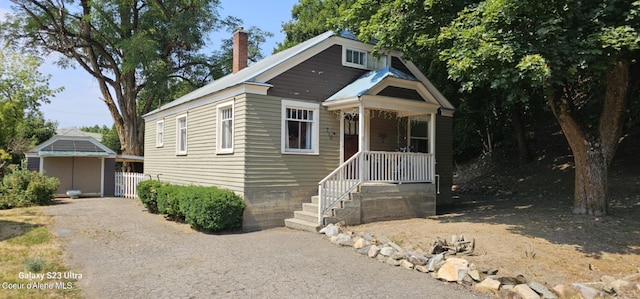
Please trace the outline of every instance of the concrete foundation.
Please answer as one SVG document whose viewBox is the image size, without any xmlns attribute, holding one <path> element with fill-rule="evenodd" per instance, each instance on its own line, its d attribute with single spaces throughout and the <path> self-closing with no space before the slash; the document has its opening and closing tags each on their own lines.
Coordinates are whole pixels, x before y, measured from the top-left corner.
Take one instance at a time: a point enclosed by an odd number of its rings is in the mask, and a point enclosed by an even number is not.
<svg viewBox="0 0 640 299">
<path fill-rule="evenodd" d="M 325 218 L 325 223 L 333 223 L 342 222 L 347 225 L 356 225 L 380 221 L 396 220 L 414 218 L 422 218 L 436 214 L 436 188 L 435 184 L 385 184 L 377 183 L 375 184 L 365 184 L 360 187 L 358 192 L 352 193 L 350 199 L 342 202 L 342 206 L 333 210 L 333 216 Z"/>
</svg>

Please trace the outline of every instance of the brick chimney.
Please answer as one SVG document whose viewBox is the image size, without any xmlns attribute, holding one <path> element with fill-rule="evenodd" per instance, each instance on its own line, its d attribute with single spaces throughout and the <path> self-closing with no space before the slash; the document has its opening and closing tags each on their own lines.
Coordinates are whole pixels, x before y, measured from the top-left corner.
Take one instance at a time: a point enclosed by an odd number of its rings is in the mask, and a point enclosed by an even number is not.
<svg viewBox="0 0 640 299">
<path fill-rule="evenodd" d="M 248 66 L 248 32 L 244 31 L 242 27 L 239 27 L 233 34 L 233 73 L 236 73 L 241 70 Z"/>
</svg>

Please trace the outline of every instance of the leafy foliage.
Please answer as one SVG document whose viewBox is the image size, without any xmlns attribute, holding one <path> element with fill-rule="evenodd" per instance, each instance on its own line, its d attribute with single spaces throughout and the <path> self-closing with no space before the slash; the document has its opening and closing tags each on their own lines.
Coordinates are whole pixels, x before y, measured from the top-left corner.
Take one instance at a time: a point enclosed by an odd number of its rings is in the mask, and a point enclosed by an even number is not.
<svg viewBox="0 0 640 299">
<path fill-rule="evenodd" d="M 0 209 L 5 209 L 19 207 L 23 207 L 35 205 L 43 205 L 50 204 L 60 183 L 57 178 L 47 177 L 38 172 L 26 170 L 15 170 L 4 177 L 0 185 Z"/>
<path fill-rule="evenodd" d="M 340 30 L 344 28 L 339 16 L 344 11 L 354 3 L 354 0 L 299 0 L 301 1 L 292 8 L 291 15 L 292 19 L 282 25 L 283 31 L 286 35 L 284 41 L 278 43 L 274 52 L 278 52 L 294 46 L 329 30 Z"/>
<path fill-rule="evenodd" d="M 181 186 L 162 183 L 158 181 L 143 181 L 138 186 L 138 192 L 141 200 L 151 213 L 156 211 L 154 207 L 154 197 L 157 204 L 157 211 L 168 216 L 168 218 L 189 223 L 194 229 L 215 232 L 240 228 L 242 225 L 243 213 L 245 206 L 243 199 L 231 191 L 220 189 L 216 187 L 188 186 Z"/>
<path fill-rule="evenodd" d="M 138 155 L 142 153 L 143 131 L 141 115 L 147 112 L 160 101 L 167 100 L 160 95 L 167 94 L 167 89 L 176 85 L 183 87 L 182 82 L 192 89 L 198 86 L 216 67 L 208 62 L 214 60 L 200 52 L 205 45 L 205 36 L 210 32 L 226 26 L 236 27 L 236 19 L 222 19 L 218 14 L 219 0 L 191 1 L 172 0 L 164 1 L 104 1 L 48 1 L 26 0 L 16 2 L 16 11 L 2 25 L 1 36 L 26 51 L 60 52 L 62 66 L 78 66 L 94 77 L 102 93 L 102 98 L 111 114 L 125 154 Z"/>
<path fill-rule="evenodd" d="M 42 63 L 41 59 L 33 56 L 11 51 L 3 47 L 0 51 L 0 149 L 3 149 L 12 156 L 10 162 L 17 163 L 25 151 L 51 137 L 55 132 L 56 123 L 45 121 L 38 108 L 43 104 L 49 102 L 51 98 L 63 88 L 49 88 L 49 80 L 50 76 L 41 74 L 38 69 Z"/>
<path fill-rule="evenodd" d="M 137 186 L 137 193 L 138 197 L 149 212 L 154 214 L 158 213 L 158 205 L 157 201 L 159 189 L 165 184 L 159 181 L 149 180 L 140 182 Z"/>
</svg>

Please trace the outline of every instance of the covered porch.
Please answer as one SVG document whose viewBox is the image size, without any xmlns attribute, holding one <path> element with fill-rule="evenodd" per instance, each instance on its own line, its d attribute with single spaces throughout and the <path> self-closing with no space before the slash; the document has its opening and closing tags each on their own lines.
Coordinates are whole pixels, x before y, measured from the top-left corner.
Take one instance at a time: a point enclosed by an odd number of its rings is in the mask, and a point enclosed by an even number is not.
<svg viewBox="0 0 640 299">
<path fill-rule="evenodd" d="M 437 102 L 428 100 L 431 96 L 420 82 L 398 77 L 391 69 L 391 75 L 378 80 L 367 78 L 362 84 L 368 83 L 374 85 L 364 90 L 355 81 L 353 88 L 361 92 L 349 96 L 350 90 L 344 90 L 322 103 L 330 111 L 334 111 L 340 120 L 340 166 L 318 183 L 318 223 L 322 224 L 323 220 L 333 208 L 364 184 L 371 183 L 405 184 L 410 183 L 437 184 L 437 176 L 435 172 L 436 126 L 436 115 L 440 106 Z"/>
</svg>

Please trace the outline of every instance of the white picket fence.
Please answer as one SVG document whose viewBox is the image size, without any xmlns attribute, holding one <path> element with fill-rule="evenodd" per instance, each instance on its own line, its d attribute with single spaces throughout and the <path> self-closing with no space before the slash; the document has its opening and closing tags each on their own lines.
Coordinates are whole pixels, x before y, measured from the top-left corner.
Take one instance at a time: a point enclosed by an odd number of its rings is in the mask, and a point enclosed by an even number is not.
<svg viewBox="0 0 640 299">
<path fill-rule="evenodd" d="M 141 173 L 115 172 L 115 197 L 137 198 L 137 187 L 138 183 L 148 179 L 149 177 Z"/>
</svg>

